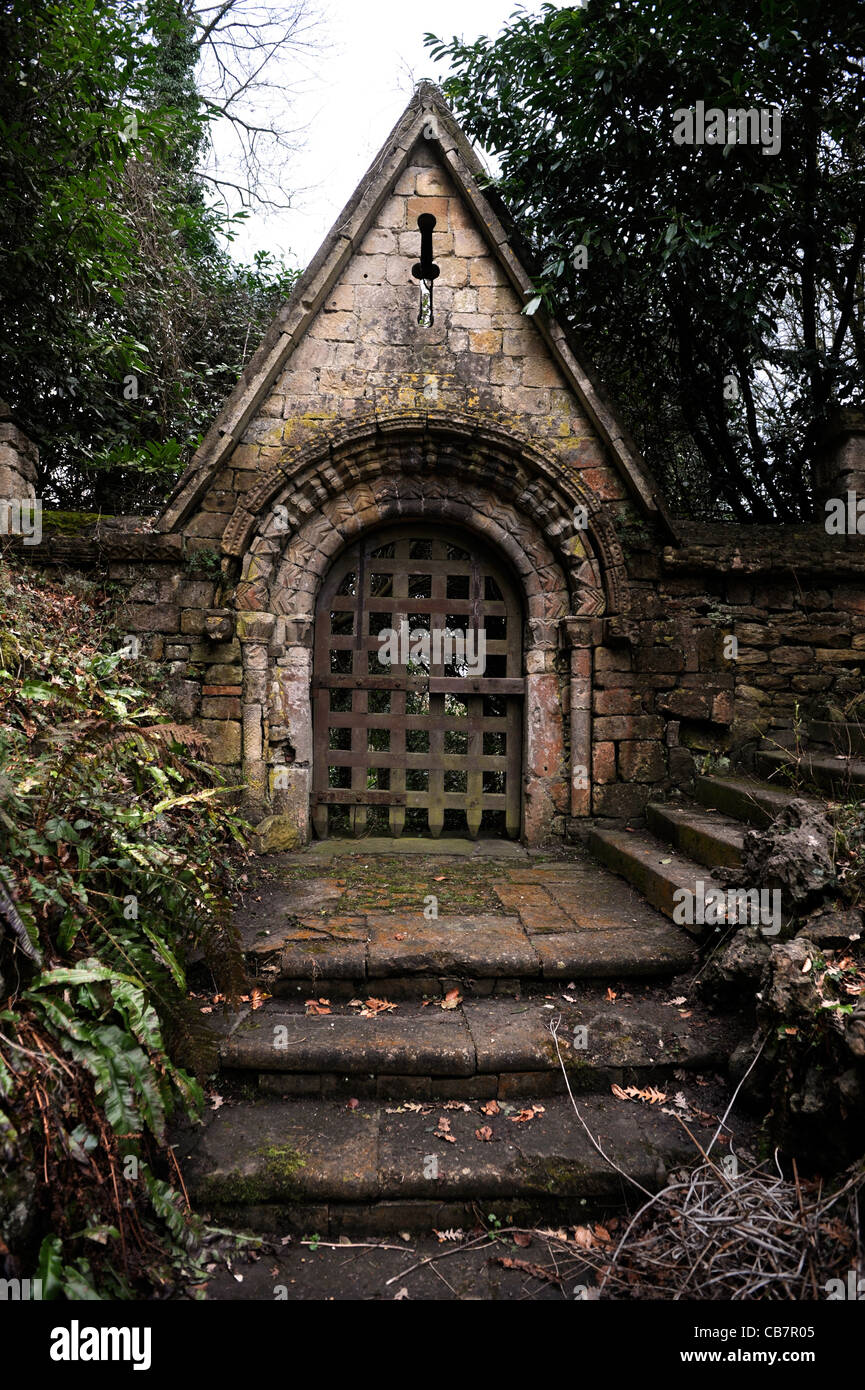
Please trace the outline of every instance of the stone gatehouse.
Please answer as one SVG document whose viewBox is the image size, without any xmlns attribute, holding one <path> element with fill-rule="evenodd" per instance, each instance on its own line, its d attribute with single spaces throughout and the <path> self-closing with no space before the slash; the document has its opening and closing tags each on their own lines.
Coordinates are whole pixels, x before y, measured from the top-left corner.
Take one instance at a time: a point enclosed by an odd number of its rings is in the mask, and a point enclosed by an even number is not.
<svg viewBox="0 0 865 1390">
<path fill-rule="evenodd" d="M 212 757 L 235 775 L 267 847 L 290 847 L 332 833 L 507 834 L 533 845 L 578 832 L 588 817 L 638 819 L 650 795 L 689 785 L 698 759 L 719 752 L 745 761 L 764 734 L 789 743 L 798 705 L 845 699 L 858 688 L 865 651 L 865 538 L 828 536 L 824 526 L 749 528 L 672 521 L 641 458 L 564 325 L 522 312 L 532 292 L 529 262 L 517 230 L 484 183 L 482 168 L 435 87 L 423 83 L 260 346 L 149 535 L 112 535 L 47 551 L 55 563 L 99 563 L 129 586 L 128 627 L 161 662 L 180 717 L 196 721 L 212 740 Z M 434 652 L 388 665 L 380 660 L 382 631 L 484 637 L 487 656 L 482 671 Z M 862 489 L 863 420 L 847 413 L 827 447 L 827 488 L 840 469 Z M 421 257 L 420 216 L 432 214 L 433 312 L 413 268 Z"/>
</svg>

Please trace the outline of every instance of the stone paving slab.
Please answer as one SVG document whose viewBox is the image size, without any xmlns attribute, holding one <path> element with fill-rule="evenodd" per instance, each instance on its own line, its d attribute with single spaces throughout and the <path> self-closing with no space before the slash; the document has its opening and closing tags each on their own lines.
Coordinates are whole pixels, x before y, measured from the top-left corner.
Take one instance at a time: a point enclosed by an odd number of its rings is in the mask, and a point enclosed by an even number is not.
<svg viewBox="0 0 865 1390">
<path fill-rule="evenodd" d="M 552 979 L 617 977 L 629 975 L 639 977 L 673 974 L 688 968 L 695 958 L 693 945 L 686 933 L 673 927 L 619 926 L 612 929 L 596 929 L 571 932 L 559 935 L 534 935 L 531 940 L 541 959 L 543 977 Z"/>
<path fill-rule="evenodd" d="M 260 893 L 248 893 L 242 907 L 234 913 L 234 919 L 239 927 L 243 948 L 248 951 L 265 951 L 273 948 L 272 937 L 292 915 L 333 910 L 341 893 L 333 879 L 323 877 L 289 887 L 275 882 L 263 883 Z"/>
<path fill-rule="evenodd" d="M 627 925 L 646 919 L 646 901 L 628 885 L 616 880 L 603 870 L 598 869 L 594 875 L 584 875 L 577 884 L 559 881 L 551 882 L 548 890 L 557 905 L 578 929 Z"/>
<path fill-rule="evenodd" d="M 494 976 L 536 976 L 539 972 L 538 956 L 528 939 L 518 917 L 485 914 L 472 917 L 443 917 L 428 921 L 416 913 L 406 914 L 370 914 L 367 919 L 370 930 L 368 950 L 368 973 L 370 979 L 416 971 Z"/>
<path fill-rule="evenodd" d="M 526 930 L 531 934 L 563 932 L 573 930 L 573 923 L 546 889 L 536 884 L 510 884 L 497 885 L 496 892 L 505 910 L 517 912 Z"/>
</svg>

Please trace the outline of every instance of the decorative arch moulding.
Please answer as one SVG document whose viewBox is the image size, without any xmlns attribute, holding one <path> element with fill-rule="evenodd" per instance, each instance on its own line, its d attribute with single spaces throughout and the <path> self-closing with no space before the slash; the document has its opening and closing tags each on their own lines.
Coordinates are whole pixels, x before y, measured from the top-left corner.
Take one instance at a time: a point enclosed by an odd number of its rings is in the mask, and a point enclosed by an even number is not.
<svg viewBox="0 0 865 1390">
<path fill-rule="evenodd" d="M 457 477 L 489 489 L 532 521 L 569 572 L 596 561 L 606 596 L 600 611 L 623 613 L 628 609 L 626 569 L 623 552 L 607 509 L 574 470 L 563 471 L 561 465 L 524 436 L 484 420 L 468 416 L 396 413 L 363 423 L 356 422 L 332 434 L 326 443 L 318 441 L 289 450 L 277 468 L 271 469 L 235 509 L 221 539 L 223 554 L 240 560 L 264 531 L 262 513 L 279 505 L 285 508 L 283 535 L 286 539 L 301 530 L 312 509 L 320 511 L 323 499 L 342 495 L 361 482 L 372 484 L 375 479 Z M 566 547 L 578 535 L 571 519 L 577 505 L 586 508 L 586 558 Z"/>
</svg>

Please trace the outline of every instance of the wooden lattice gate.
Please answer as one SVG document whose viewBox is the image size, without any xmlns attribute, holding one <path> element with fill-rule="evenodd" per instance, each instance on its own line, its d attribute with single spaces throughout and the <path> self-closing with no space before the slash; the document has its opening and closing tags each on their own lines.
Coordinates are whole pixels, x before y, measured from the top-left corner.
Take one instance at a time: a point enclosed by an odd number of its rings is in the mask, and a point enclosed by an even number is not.
<svg viewBox="0 0 865 1390">
<path fill-rule="evenodd" d="M 478 835 L 479 831 L 519 836 L 521 823 L 522 719 L 524 684 L 522 669 L 522 606 L 516 588 L 501 565 L 474 537 L 419 525 L 378 532 L 351 546 L 332 567 L 319 596 L 316 618 L 313 683 L 314 717 L 313 822 L 317 834 L 382 832 Z"/>
</svg>

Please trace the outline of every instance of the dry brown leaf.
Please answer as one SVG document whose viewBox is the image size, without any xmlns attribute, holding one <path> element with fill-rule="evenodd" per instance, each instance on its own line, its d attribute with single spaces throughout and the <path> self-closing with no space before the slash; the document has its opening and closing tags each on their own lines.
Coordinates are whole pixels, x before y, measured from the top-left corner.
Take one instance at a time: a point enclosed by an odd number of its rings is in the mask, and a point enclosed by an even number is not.
<svg viewBox="0 0 865 1390">
<path fill-rule="evenodd" d="M 479 1141 L 488 1142 L 493 1140 L 493 1132 L 490 1126 L 486 1125 L 475 1130 L 475 1136 Z"/>
<path fill-rule="evenodd" d="M 585 1226 L 577 1226 L 574 1230 L 573 1241 L 580 1249 L 590 1249 L 594 1244 L 594 1237 L 590 1228 Z"/>
<path fill-rule="evenodd" d="M 450 1122 L 444 1116 L 440 1116 L 438 1123 L 438 1128 L 436 1132 L 436 1137 L 443 1139 L 447 1142 L 456 1143 L 455 1137 L 450 1132 Z"/>
<path fill-rule="evenodd" d="M 488 1116 L 495 1116 L 501 1113 L 500 1108 L 496 1100 L 493 1099 L 481 1105 L 481 1112 Z"/>
<path fill-rule="evenodd" d="M 652 1104 L 658 1104 L 667 1100 L 667 1095 L 653 1087 L 648 1087 L 641 1089 L 633 1085 L 626 1088 L 613 1084 L 611 1088 L 612 1094 L 618 1099 L 639 1101 Z"/>
<path fill-rule="evenodd" d="M 531 1234 L 527 1232 L 518 1231 L 513 1234 L 514 1243 L 521 1248 L 526 1248 L 530 1246 L 532 1242 Z"/>
<path fill-rule="evenodd" d="M 561 1284 L 562 1280 L 555 1271 L 539 1265 L 505 1256 L 496 1258 L 495 1262 L 508 1269 L 522 1270 L 533 1275 L 537 1278 L 556 1284 Z"/>
<path fill-rule="evenodd" d="M 610 987 L 608 987 L 605 998 L 607 1002 L 613 1002 L 617 997 L 617 993 L 613 991 Z"/>
<path fill-rule="evenodd" d="M 370 1017 L 374 1017 L 382 1013 L 391 1012 L 397 1009 L 397 1004 L 383 999 L 372 997 L 366 1000 L 360 1016 L 365 1018 Z"/>
<path fill-rule="evenodd" d="M 306 1014 L 312 1016 L 327 1015 L 331 1013 L 328 1000 L 317 1000 L 312 999 L 305 1001 Z"/>
<path fill-rule="evenodd" d="M 456 1008 L 463 1001 L 458 989 L 454 988 L 447 992 L 444 999 L 441 1003 L 442 1010 L 451 1010 Z"/>
</svg>

